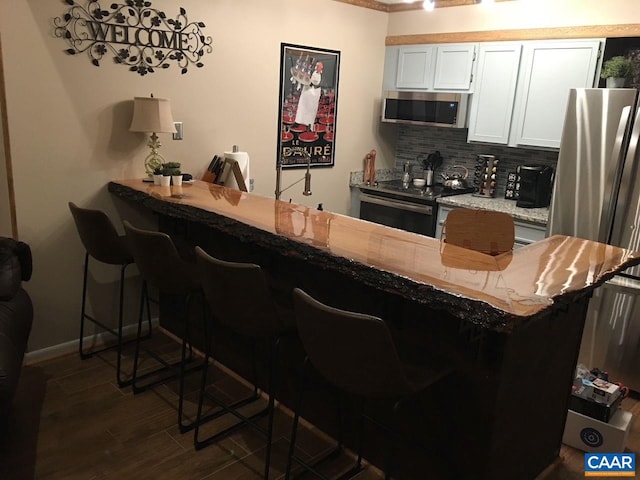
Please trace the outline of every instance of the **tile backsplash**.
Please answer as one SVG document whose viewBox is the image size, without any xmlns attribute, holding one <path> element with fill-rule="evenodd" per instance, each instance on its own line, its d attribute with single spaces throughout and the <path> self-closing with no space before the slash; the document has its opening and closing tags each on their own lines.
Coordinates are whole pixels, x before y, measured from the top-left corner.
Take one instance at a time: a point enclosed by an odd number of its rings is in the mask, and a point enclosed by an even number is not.
<svg viewBox="0 0 640 480">
<path fill-rule="evenodd" d="M 440 181 L 440 173 L 454 165 L 463 165 L 469 169 L 469 182 L 472 183 L 476 164 L 476 155 L 494 155 L 499 161 L 497 174 L 496 197 L 504 198 L 508 172 L 514 171 L 518 165 L 533 164 L 550 165 L 555 169 L 559 152 L 533 149 L 516 148 L 498 145 L 467 143 L 467 129 L 456 129 L 424 126 L 398 125 L 398 136 L 396 150 L 396 161 L 395 166 L 399 176 L 405 162 L 409 162 L 415 173 L 421 172 L 422 165 L 417 160 L 418 154 L 428 154 L 439 150 L 443 158 L 443 164 L 436 172 L 436 181 Z"/>
</svg>

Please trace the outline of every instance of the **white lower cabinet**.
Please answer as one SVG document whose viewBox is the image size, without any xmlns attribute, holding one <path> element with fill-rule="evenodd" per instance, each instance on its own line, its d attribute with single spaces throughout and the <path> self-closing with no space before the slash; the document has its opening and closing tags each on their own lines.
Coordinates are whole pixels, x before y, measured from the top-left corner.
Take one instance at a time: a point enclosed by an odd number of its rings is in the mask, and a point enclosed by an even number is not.
<svg viewBox="0 0 640 480">
<path fill-rule="evenodd" d="M 515 220 L 515 239 L 514 248 L 518 248 L 543 239 L 546 237 L 546 226 L 521 220 Z M 439 205 L 438 210 L 435 238 L 440 239 L 442 235 L 442 229 L 448 213 L 456 207 L 454 207 Z"/>
</svg>

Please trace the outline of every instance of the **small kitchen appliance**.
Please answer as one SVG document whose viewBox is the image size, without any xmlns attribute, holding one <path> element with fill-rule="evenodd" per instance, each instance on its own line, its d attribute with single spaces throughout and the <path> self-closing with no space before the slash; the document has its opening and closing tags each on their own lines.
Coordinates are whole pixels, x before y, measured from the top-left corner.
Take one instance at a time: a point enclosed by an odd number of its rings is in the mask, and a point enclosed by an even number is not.
<svg viewBox="0 0 640 480">
<path fill-rule="evenodd" d="M 386 122 L 419 125 L 427 125 L 454 128 L 467 128 L 466 119 L 469 94 L 463 93 L 425 92 L 390 91 L 385 93 L 385 97 L 383 101 L 382 121 Z"/>
<path fill-rule="evenodd" d="M 551 191 L 553 179 L 553 167 L 542 165 L 523 165 L 520 169 L 520 180 L 519 197 L 517 201 L 516 206 L 524 208 L 537 208 L 548 207 L 551 199 Z"/>
</svg>

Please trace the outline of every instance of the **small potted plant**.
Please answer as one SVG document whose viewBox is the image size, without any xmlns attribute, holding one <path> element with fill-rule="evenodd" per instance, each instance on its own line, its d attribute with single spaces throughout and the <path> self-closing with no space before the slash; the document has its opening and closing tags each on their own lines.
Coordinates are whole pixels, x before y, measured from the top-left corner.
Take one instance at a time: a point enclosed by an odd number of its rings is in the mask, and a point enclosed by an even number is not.
<svg viewBox="0 0 640 480">
<path fill-rule="evenodd" d="M 616 56 L 604 62 L 600 77 L 606 80 L 606 86 L 609 88 L 619 88 L 624 87 L 625 81 L 633 74 L 634 66 L 632 61 L 622 56 Z"/>
<path fill-rule="evenodd" d="M 162 172 L 162 167 L 155 167 L 153 171 L 153 175 L 154 185 L 161 185 L 161 180 L 163 175 Z"/>
<path fill-rule="evenodd" d="M 171 181 L 174 186 L 181 186 L 182 184 L 183 176 L 180 170 L 181 169 L 174 169 L 172 172 L 171 178 L 172 180 Z"/>
<path fill-rule="evenodd" d="M 163 172 L 166 175 L 168 174 L 164 172 L 170 172 L 168 173 L 170 176 L 172 172 L 177 171 L 179 170 L 181 166 L 181 162 L 169 162 L 162 164 Z"/>
<path fill-rule="evenodd" d="M 162 164 L 162 173 L 163 177 L 162 181 L 162 185 L 166 186 L 170 185 L 172 176 L 174 176 L 175 172 L 179 172 L 180 166 L 180 162 L 169 162 Z"/>
</svg>

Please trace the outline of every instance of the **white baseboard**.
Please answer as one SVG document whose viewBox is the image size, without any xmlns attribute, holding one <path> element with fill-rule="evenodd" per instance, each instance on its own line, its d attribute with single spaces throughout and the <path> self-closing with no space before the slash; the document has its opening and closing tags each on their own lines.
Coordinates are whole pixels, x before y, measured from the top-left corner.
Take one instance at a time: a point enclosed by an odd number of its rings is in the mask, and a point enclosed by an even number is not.
<svg viewBox="0 0 640 480">
<path fill-rule="evenodd" d="M 78 352 L 78 340 L 76 339 L 71 341 L 37 350 L 26 353 L 24 359 L 24 365 L 32 364 Z M 84 341 L 87 345 L 91 344 L 98 349 L 107 342 L 113 343 L 114 337 L 110 332 L 102 332 L 94 335 L 84 337 Z M 137 323 L 123 327 L 123 337 L 135 336 L 137 329 Z M 160 321 L 156 318 L 152 320 L 152 327 L 157 327 Z"/>
</svg>

